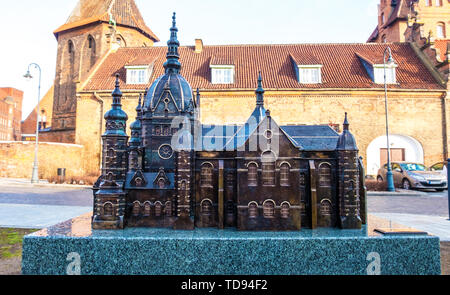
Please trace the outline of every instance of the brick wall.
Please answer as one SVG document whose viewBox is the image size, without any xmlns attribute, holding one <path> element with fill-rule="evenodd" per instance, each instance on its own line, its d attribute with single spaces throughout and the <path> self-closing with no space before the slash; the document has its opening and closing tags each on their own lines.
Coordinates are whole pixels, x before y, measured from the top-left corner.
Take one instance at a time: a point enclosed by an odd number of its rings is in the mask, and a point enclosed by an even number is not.
<svg viewBox="0 0 450 295">
<path fill-rule="evenodd" d="M 39 175 L 40 179 L 47 179 L 57 176 L 57 168 L 66 168 L 66 177 L 80 177 L 86 175 L 82 165 L 84 147 L 79 145 L 48 143 L 40 143 L 38 156 L 39 166 Z M 35 146 L 33 142 L 0 142 L 0 177 L 23 178 L 31 178 L 32 169 L 34 160 L 34 156 Z"/>
<path fill-rule="evenodd" d="M 23 96 L 23 92 L 19 90 L 12 88 L 0 88 L 0 140 L 20 140 L 21 134 L 22 105 Z"/>
</svg>

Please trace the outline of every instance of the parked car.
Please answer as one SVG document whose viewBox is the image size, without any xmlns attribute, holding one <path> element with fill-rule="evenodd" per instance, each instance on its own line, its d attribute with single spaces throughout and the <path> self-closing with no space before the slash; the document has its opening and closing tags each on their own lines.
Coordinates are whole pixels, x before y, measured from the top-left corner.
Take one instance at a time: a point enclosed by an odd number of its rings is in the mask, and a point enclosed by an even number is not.
<svg viewBox="0 0 450 295">
<path fill-rule="evenodd" d="M 445 162 L 440 162 L 433 165 L 429 168 L 430 171 L 434 171 L 439 172 L 444 176 L 447 177 L 447 163 Z"/>
<path fill-rule="evenodd" d="M 394 182 L 394 187 L 400 187 L 404 189 L 434 189 L 437 191 L 442 191 L 447 188 L 447 177 L 441 173 L 436 171 L 427 171 L 426 165 L 410 162 L 392 162 L 391 164 Z M 383 167 L 378 170 L 377 179 L 379 181 L 386 181 L 387 165 L 386 163 Z"/>
</svg>

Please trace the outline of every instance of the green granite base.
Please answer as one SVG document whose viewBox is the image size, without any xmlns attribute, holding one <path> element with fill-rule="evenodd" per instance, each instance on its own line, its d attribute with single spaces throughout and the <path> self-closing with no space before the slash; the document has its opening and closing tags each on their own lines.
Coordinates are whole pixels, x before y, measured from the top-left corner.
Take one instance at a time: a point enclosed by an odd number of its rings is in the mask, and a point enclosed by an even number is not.
<svg viewBox="0 0 450 295">
<path fill-rule="evenodd" d="M 408 275 L 439 275 L 441 271 L 439 241 L 438 237 L 412 235 L 390 236 L 380 236 L 368 231 L 366 226 L 361 230 L 344 230 L 334 229 L 304 230 L 293 232 L 239 232 L 235 230 L 199 229 L 192 231 L 178 231 L 161 229 L 133 228 L 116 231 L 94 231 L 90 229 L 89 214 L 27 236 L 24 238 L 22 269 L 23 274 L 56 275 L 74 274 L 91 275 L 117 274 L 140 275 L 297 275 L 305 274 L 324 275 L 359 275 L 374 274 L 391 275 L 395 274 Z"/>
</svg>

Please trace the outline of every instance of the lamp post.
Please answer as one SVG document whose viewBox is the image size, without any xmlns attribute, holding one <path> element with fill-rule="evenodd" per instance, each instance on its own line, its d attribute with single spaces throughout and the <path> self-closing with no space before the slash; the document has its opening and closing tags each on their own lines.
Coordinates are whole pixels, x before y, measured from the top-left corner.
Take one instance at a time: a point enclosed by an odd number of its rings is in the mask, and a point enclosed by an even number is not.
<svg viewBox="0 0 450 295">
<path fill-rule="evenodd" d="M 39 70 L 39 75 L 38 96 L 38 103 L 36 109 L 36 132 L 35 151 L 35 155 L 32 173 L 31 183 L 39 183 L 38 166 L 38 159 L 39 137 L 39 107 L 40 99 L 41 77 L 41 69 L 39 65 L 35 63 L 31 63 L 28 67 L 27 73 L 23 76 L 28 79 L 32 79 L 33 77 L 30 73 L 30 69 L 33 65 L 34 68 Z"/>
<path fill-rule="evenodd" d="M 388 63 L 390 67 L 391 66 L 395 64 L 390 47 L 387 47 L 384 52 L 383 58 L 384 68 L 384 78 L 385 100 L 385 107 L 386 127 L 387 149 L 387 172 L 386 176 L 387 180 L 387 190 L 390 192 L 394 192 L 395 188 L 393 178 L 390 155 L 390 146 L 389 135 L 388 112 L 387 89 L 387 81 L 386 68 Z M 386 55 L 389 54 L 389 56 L 387 62 L 386 61 Z"/>
</svg>

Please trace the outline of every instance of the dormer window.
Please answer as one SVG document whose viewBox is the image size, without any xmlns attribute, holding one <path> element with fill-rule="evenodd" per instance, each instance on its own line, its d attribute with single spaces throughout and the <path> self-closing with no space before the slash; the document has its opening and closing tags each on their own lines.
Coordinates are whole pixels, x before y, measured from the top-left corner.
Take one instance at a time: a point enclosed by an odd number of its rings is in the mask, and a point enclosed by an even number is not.
<svg viewBox="0 0 450 295">
<path fill-rule="evenodd" d="M 382 64 L 375 64 L 377 65 L 373 65 L 374 73 L 374 83 L 379 84 L 384 84 L 384 65 Z M 386 65 L 386 83 L 389 84 L 395 84 L 397 83 L 396 78 L 396 70 L 397 66 L 398 65 L 395 64 L 391 65 Z"/>
<path fill-rule="evenodd" d="M 322 65 L 298 65 L 298 77 L 299 83 L 304 84 L 318 84 L 322 83 L 322 76 L 321 71 Z"/>
<path fill-rule="evenodd" d="M 126 66 L 127 73 L 126 82 L 128 84 L 147 84 L 151 75 L 151 67 L 149 66 Z"/>
<path fill-rule="evenodd" d="M 383 57 L 380 58 L 376 57 L 369 58 L 366 54 L 356 53 L 365 69 L 366 69 L 367 73 L 372 80 L 376 84 L 385 84 L 384 75 L 385 66 L 383 63 Z M 386 84 L 397 84 L 396 77 L 396 69 L 398 66 L 392 56 L 391 54 L 386 63 Z"/>
<path fill-rule="evenodd" d="M 234 82 L 234 65 L 211 65 L 211 80 L 212 84 L 233 84 Z"/>
</svg>

